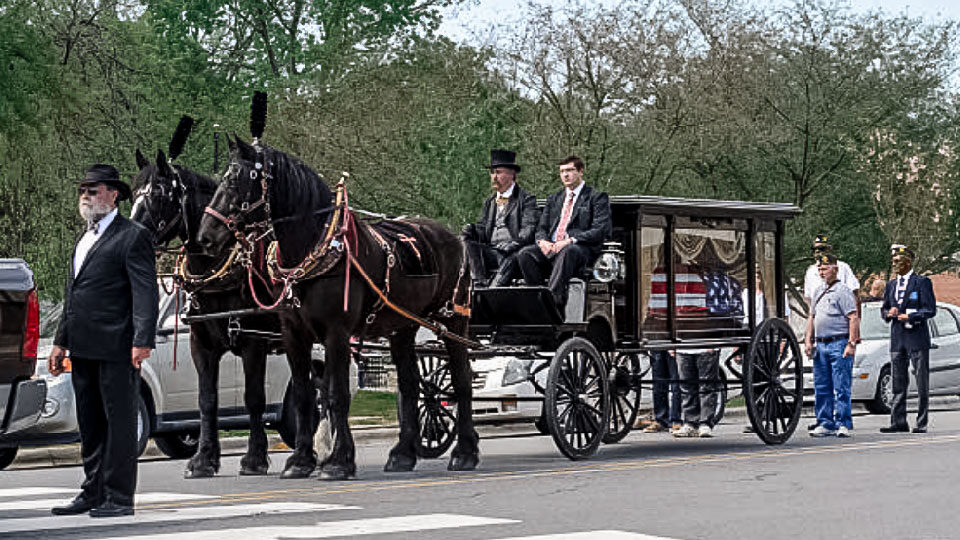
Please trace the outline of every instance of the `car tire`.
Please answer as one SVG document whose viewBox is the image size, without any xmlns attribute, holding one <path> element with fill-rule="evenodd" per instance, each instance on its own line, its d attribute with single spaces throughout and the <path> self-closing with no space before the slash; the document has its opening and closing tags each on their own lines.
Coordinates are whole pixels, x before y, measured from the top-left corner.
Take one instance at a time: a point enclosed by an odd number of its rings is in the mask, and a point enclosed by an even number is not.
<svg viewBox="0 0 960 540">
<path fill-rule="evenodd" d="M 0 449 L 0 470 L 4 469 L 10 465 L 15 459 L 18 451 L 18 447 L 9 447 Z"/>
<path fill-rule="evenodd" d="M 160 451 L 167 456 L 174 459 L 184 459 L 192 457 L 197 451 L 199 444 L 199 431 L 187 431 L 185 432 L 179 432 L 159 434 L 154 436 L 155 443 Z"/>
<path fill-rule="evenodd" d="M 728 399 L 728 383 L 726 373 L 721 369 L 719 373 L 720 377 L 719 388 L 717 392 L 717 401 L 715 409 L 711 415 L 710 420 L 710 425 L 715 426 L 719 424 L 725 413 L 725 406 Z"/>
<path fill-rule="evenodd" d="M 875 392 L 874 398 L 864 403 L 866 410 L 873 414 L 890 414 L 891 410 L 892 389 L 892 378 L 890 365 L 888 365 L 881 370 Z"/>
<path fill-rule="evenodd" d="M 535 420 L 534 424 L 539 433 L 543 435 L 550 435 L 549 427 L 545 418 L 541 412 L 541 415 Z"/>
<path fill-rule="evenodd" d="M 142 394 L 142 390 L 139 398 L 137 422 L 137 457 L 142 456 L 145 450 L 151 434 L 151 415 Z"/>
</svg>

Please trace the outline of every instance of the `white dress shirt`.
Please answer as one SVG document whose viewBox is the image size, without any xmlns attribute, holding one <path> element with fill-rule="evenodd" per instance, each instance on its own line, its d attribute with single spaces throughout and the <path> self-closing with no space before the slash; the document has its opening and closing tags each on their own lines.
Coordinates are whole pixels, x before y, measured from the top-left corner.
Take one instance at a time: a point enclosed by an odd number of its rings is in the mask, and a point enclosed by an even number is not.
<svg viewBox="0 0 960 540">
<path fill-rule="evenodd" d="M 571 204 L 571 212 L 570 219 L 572 219 L 572 212 L 575 207 L 580 194 L 585 186 L 585 182 L 582 182 L 573 190 L 566 189 L 564 195 L 563 203 L 561 207 L 561 220 L 563 209 L 566 205 L 571 193 L 573 194 L 573 201 Z M 551 241 L 556 242 L 556 230 L 554 230 Z M 566 226 L 569 230 L 569 221 Z M 567 232 L 567 237 L 570 237 L 569 232 Z"/>
<path fill-rule="evenodd" d="M 119 211 L 115 208 L 99 221 L 95 223 L 91 229 L 87 230 L 78 243 L 76 247 L 74 258 L 74 279 L 77 276 L 91 248 L 100 238 L 102 234 L 113 221 Z"/>
</svg>

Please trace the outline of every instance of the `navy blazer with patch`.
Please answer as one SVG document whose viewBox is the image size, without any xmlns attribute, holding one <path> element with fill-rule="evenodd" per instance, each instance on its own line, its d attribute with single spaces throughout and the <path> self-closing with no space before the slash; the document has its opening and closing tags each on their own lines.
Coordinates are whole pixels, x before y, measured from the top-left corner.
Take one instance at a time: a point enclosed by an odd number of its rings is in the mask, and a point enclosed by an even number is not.
<svg viewBox="0 0 960 540">
<path fill-rule="evenodd" d="M 506 224 L 512 238 L 513 242 L 506 251 L 508 254 L 533 243 L 535 230 L 539 219 L 539 211 L 537 207 L 535 196 L 522 189 L 518 184 L 514 184 L 514 189 L 506 204 Z M 468 224 L 463 231 L 463 238 L 484 244 L 490 245 L 496 222 L 496 216 L 497 206 L 495 193 L 483 203 L 480 220 L 474 224 Z"/>
<path fill-rule="evenodd" d="M 603 244 L 612 234 L 612 225 L 609 198 L 607 194 L 584 185 L 576 202 L 566 229 L 567 235 L 575 239 L 578 245 L 588 248 L 593 259 L 601 253 Z M 539 222 L 536 234 L 536 241 L 544 240 L 552 241 L 553 235 L 559 224 L 567 194 L 566 187 L 560 191 L 549 196 Z"/>
<path fill-rule="evenodd" d="M 118 214 L 90 249 L 75 278 L 72 255 L 64 300 L 64 307 L 54 343 L 70 351 L 71 357 L 107 361 L 130 361 L 132 346 L 154 348 L 158 315 L 158 290 L 154 250 L 151 235 L 145 227 Z"/>
<path fill-rule="evenodd" d="M 929 278 L 915 274 L 910 275 L 901 303 L 896 301 L 898 276 L 888 281 L 885 290 L 884 299 L 881 309 L 882 320 L 891 323 L 890 342 L 890 351 L 906 350 L 911 351 L 929 349 L 931 342 L 927 320 L 936 314 L 936 301 L 931 282 Z M 888 314 L 892 307 L 897 307 L 900 314 L 905 313 L 908 309 L 917 310 L 909 314 L 909 322 L 913 328 L 907 328 L 904 322 L 890 318 Z"/>
</svg>

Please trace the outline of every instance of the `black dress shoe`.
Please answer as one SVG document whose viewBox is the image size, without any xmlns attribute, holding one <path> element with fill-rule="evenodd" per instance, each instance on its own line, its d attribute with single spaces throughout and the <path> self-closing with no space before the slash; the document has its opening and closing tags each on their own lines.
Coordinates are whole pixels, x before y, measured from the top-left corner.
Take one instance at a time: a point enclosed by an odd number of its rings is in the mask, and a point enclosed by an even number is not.
<svg viewBox="0 0 960 540">
<path fill-rule="evenodd" d="M 807 427 L 807 431 L 811 431 L 817 428 L 819 424 L 816 422 L 811 424 L 810 423 Z"/>
<path fill-rule="evenodd" d="M 909 427 L 905 425 L 901 426 L 889 426 L 880 428 L 880 433 L 906 433 L 910 431 Z"/>
<path fill-rule="evenodd" d="M 927 431 L 927 429 L 926 428 L 916 427 L 912 429 L 912 433 L 926 433 Z"/>
<path fill-rule="evenodd" d="M 86 498 L 82 495 L 78 495 L 70 504 L 63 506 L 53 507 L 51 510 L 52 514 L 64 516 L 67 515 L 76 515 L 86 513 L 97 506 L 94 502 Z"/>
<path fill-rule="evenodd" d="M 106 502 L 90 510 L 89 515 L 94 518 L 109 517 L 116 517 L 132 515 L 134 514 L 134 509 L 132 506 L 120 505 L 108 499 Z"/>
</svg>

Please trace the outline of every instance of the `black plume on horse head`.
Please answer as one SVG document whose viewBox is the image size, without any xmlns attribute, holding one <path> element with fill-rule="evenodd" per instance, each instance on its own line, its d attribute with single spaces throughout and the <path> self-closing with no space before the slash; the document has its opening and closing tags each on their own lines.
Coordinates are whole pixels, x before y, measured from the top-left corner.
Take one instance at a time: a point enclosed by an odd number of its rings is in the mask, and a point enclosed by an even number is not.
<svg viewBox="0 0 960 540">
<path fill-rule="evenodd" d="M 267 94 L 263 92 L 258 91 L 254 93 L 251 108 L 251 117 L 250 126 L 251 134 L 254 139 L 260 139 L 265 129 L 267 110 Z"/>
<path fill-rule="evenodd" d="M 169 158 L 173 160 L 177 159 L 182 152 L 188 137 L 194 124 L 194 119 L 189 116 L 185 115 L 181 117 L 178 125 L 168 148 L 169 152 Z"/>
</svg>

